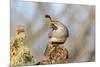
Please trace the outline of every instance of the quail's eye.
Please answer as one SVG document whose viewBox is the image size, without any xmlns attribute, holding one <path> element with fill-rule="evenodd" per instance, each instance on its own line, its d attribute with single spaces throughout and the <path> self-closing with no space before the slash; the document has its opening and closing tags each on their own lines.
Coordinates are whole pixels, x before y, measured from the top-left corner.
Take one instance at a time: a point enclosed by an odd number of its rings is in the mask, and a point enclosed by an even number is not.
<svg viewBox="0 0 100 67">
<path fill-rule="evenodd" d="M 52 24 L 50 25 L 53 27 L 56 25 Z"/>
</svg>

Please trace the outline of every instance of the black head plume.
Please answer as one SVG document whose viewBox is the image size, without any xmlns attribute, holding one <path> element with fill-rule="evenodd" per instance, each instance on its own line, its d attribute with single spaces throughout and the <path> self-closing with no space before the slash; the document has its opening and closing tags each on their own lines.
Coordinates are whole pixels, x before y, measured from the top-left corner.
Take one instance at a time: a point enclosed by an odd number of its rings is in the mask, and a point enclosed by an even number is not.
<svg viewBox="0 0 100 67">
<path fill-rule="evenodd" d="M 50 16 L 51 15 L 46 14 L 45 17 L 45 18 L 49 18 L 52 23 L 52 20 Z"/>
<path fill-rule="evenodd" d="M 47 18 L 51 18 L 50 15 L 46 14 L 45 17 Z"/>
</svg>

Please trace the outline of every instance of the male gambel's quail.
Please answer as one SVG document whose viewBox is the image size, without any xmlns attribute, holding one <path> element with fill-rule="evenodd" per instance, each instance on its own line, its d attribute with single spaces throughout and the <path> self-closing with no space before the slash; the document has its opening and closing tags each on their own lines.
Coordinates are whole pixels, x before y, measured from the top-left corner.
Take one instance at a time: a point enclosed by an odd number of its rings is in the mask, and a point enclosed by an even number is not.
<svg viewBox="0 0 100 67">
<path fill-rule="evenodd" d="M 45 17 L 50 19 L 50 28 L 52 28 L 52 32 L 51 30 L 48 36 L 49 38 L 49 43 L 56 44 L 64 44 L 66 40 L 69 36 L 69 32 L 67 27 L 56 19 L 49 16 L 50 15 L 45 15 Z"/>
</svg>

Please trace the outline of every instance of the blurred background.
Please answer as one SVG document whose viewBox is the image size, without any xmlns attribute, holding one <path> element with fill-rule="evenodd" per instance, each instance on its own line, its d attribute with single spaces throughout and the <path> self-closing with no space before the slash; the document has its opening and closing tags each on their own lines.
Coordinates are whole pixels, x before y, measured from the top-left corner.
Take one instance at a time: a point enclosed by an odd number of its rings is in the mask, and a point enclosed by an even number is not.
<svg viewBox="0 0 100 67">
<path fill-rule="evenodd" d="M 44 14 L 48 14 L 58 18 L 59 21 L 68 27 L 69 31 L 69 37 L 64 45 L 64 47 L 68 49 L 69 53 L 69 55 L 68 62 L 70 63 L 87 62 L 95 61 L 95 6 L 93 5 L 89 5 L 71 4 L 65 4 L 57 3 L 39 2 L 31 2 L 25 1 L 11 0 L 10 12 L 11 16 L 10 21 L 10 34 L 11 38 L 15 36 L 15 31 L 17 26 L 21 24 L 24 24 L 25 28 L 26 37 L 25 44 L 26 45 L 29 47 L 37 62 L 41 60 L 42 60 L 44 52 L 47 46 L 48 40 L 48 24 L 49 24 L 46 20 L 44 16 L 46 15 Z"/>
</svg>

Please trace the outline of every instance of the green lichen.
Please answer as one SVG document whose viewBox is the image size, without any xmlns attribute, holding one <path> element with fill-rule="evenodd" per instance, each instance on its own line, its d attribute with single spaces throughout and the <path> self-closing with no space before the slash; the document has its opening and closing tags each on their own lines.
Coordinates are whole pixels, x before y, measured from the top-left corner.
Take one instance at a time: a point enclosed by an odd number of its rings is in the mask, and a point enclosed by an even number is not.
<svg viewBox="0 0 100 67">
<path fill-rule="evenodd" d="M 24 65 L 33 65 L 35 62 L 34 58 L 31 53 L 31 52 L 28 48 L 24 43 L 25 38 L 25 34 L 26 33 L 22 32 L 18 34 L 11 40 L 11 46 L 10 55 L 11 57 L 10 62 L 10 66 L 13 67 Z"/>
</svg>

